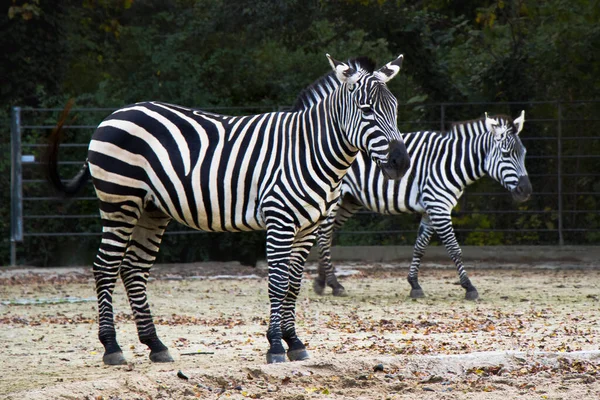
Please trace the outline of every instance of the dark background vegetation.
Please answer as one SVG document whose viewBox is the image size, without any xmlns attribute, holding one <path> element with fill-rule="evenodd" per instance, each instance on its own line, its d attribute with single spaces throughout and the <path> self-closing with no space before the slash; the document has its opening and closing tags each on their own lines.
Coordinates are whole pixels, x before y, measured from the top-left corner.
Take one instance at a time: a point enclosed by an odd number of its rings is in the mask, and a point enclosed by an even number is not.
<svg viewBox="0 0 600 400">
<path fill-rule="evenodd" d="M 293 0 L 289 1 L 193 0 L 63 0 L 59 1 L 11 0 L 0 11 L 0 187 L 0 266 L 8 263 L 10 209 L 10 111 L 12 107 L 61 107 L 72 97 L 78 107 L 116 107 L 143 100 L 157 100 L 204 108 L 229 107 L 228 114 L 269 111 L 291 105 L 301 90 L 329 70 L 325 52 L 342 59 L 365 54 L 381 64 L 403 53 L 406 59 L 401 74 L 389 86 L 402 104 L 399 121 L 415 121 L 414 125 L 401 125 L 404 131 L 421 129 L 440 112 L 434 104 L 444 102 L 523 102 L 515 105 L 447 107 L 447 121 L 477 118 L 485 111 L 516 116 L 526 107 L 527 119 L 556 120 L 556 106 L 531 102 L 552 100 L 569 101 L 599 99 L 600 82 L 600 1 L 588 0 L 489 0 L 355 1 Z M 526 228 L 556 229 L 555 206 L 537 198 L 518 208 L 506 196 L 490 202 L 468 197 L 458 208 L 476 210 L 488 207 L 525 211 L 507 219 L 495 214 L 457 214 L 456 227 L 483 228 L 460 237 L 466 244 L 555 244 L 556 234 L 527 233 Z M 167 236 L 159 261 L 181 262 L 212 259 L 240 259 L 250 263 L 264 253 L 264 233 L 237 234 L 188 234 Z M 100 236 L 70 238 L 30 237 L 19 247 L 19 262 L 40 265 L 91 262 Z M 597 119 L 598 104 L 579 106 L 573 112 L 579 123 L 565 124 L 563 136 L 589 135 L 591 140 L 564 142 L 563 151 L 567 154 L 599 153 L 597 122 L 593 131 L 585 121 Z M 600 184 L 594 158 L 577 160 L 577 170 L 590 172 L 564 183 L 589 194 L 566 199 L 584 210 L 598 210 Z M 98 218 L 27 221 L 26 232 L 71 231 L 101 231 Z M 415 216 L 384 218 L 362 215 L 349 223 L 346 230 L 398 229 L 398 224 L 416 231 Z M 80 203 L 37 202 L 27 205 L 26 214 L 97 213 L 96 203 L 92 201 Z M 341 244 L 412 244 L 415 235 L 340 235 Z M 573 213 L 571 226 L 600 227 L 598 213 Z M 556 136 L 556 124 L 526 124 L 524 135 Z M 553 154 L 556 150 L 554 142 L 525 141 L 529 154 Z M 556 159 L 538 163 L 528 158 L 528 169 L 540 175 L 556 173 Z M 600 236 L 594 231 L 570 235 L 565 242 L 572 244 L 598 244 Z M 74 114 L 77 124 L 97 125 L 110 111 Z M 32 123 L 53 125 L 58 113 L 31 114 L 23 115 Z M 533 182 L 535 191 L 553 190 L 557 183 L 542 179 Z M 85 150 L 61 152 L 63 159 L 84 161 Z M 473 190 L 498 191 L 499 185 L 487 179 Z M 50 195 L 42 184 L 26 189 L 30 195 Z M 27 134 L 41 141 L 50 131 L 41 129 Z M 85 143 L 93 130 L 68 139 Z M 524 228 L 523 234 L 503 233 L 500 228 Z M 74 165 L 63 170 L 65 178 L 80 168 Z M 524 212 L 548 208 L 548 215 Z"/>
</svg>

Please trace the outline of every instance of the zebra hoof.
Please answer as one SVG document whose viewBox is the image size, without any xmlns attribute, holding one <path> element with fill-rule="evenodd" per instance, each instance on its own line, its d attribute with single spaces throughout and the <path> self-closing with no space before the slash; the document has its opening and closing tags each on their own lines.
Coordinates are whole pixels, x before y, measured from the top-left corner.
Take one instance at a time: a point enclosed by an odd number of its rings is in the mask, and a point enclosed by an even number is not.
<svg viewBox="0 0 600 400">
<path fill-rule="evenodd" d="M 318 279 L 315 279 L 313 282 L 313 289 L 317 295 L 323 295 L 325 290 L 325 282 Z"/>
<path fill-rule="evenodd" d="M 286 362 L 286 354 L 284 353 L 279 354 L 267 353 L 266 359 L 267 357 L 267 363 L 270 364 L 277 363 L 281 363 Z"/>
<path fill-rule="evenodd" d="M 423 298 L 425 297 L 424 293 L 422 289 L 412 289 L 410 293 L 410 298 L 415 299 Z"/>
<path fill-rule="evenodd" d="M 347 295 L 347 294 L 344 287 L 341 285 L 340 285 L 336 287 L 333 287 L 333 293 L 332 291 L 333 296 L 342 297 L 346 297 Z"/>
<path fill-rule="evenodd" d="M 155 352 L 151 352 L 149 357 L 152 362 L 160 363 L 173 362 L 174 362 L 174 360 L 170 354 L 168 350 L 161 350 L 163 351 Z"/>
<path fill-rule="evenodd" d="M 471 291 L 467 291 L 465 297 L 466 301 L 467 300 L 473 301 L 479 299 L 479 295 L 476 289 Z"/>
<path fill-rule="evenodd" d="M 103 359 L 104 364 L 109 365 L 126 365 L 127 363 L 126 359 L 124 358 L 123 354 L 121 351 L 109 354 L 104 354 Z"/>
<path fill-rule="evenodd" d="M 300 361 L 305 360 L 310 358 L 309 353 L 303 348 L 299 349 L 293 350 L 288 350 L 287 355 L 290 361 Z"/>
</svg>

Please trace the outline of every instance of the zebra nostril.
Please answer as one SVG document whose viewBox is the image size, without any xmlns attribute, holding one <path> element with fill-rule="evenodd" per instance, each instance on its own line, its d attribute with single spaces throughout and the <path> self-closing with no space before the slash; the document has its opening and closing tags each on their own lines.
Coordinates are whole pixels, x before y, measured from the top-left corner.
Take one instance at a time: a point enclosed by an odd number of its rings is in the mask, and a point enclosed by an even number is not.
<svg viewBox="0 0 600 400">
<path fill-rule="evenodd" d="M 516 194 L 522 194 L 523 192 L 523 188 L 519 185 L 517 185 L 514 190 Z"/>
</svg>

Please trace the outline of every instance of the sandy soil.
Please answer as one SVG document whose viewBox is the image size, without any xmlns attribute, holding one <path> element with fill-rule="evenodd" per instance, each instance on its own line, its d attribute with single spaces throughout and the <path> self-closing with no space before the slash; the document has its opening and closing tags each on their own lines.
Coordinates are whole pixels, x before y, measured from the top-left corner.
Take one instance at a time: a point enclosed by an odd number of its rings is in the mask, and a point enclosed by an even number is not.
<svg viewBox="0 0 600 400">
<path fill-rule="evenodd" d="M 311 360 L 273 365 L 265 364 L 268 303 L 264 270 L 217 263 L 156 267 L 148 291 L 159 334 L 177 361 L 170 364 L 151 364 L 147 350 L 138 340 L 122 284 L 117 287 L 115 298 L 118 339 L 130 364 L 112 368 L 101 364 L 103 349 L 97 338 L 96 307 L 90 270 L 86 268 L 41 269 L 1 269 L 0 279 L 0 399 L 171 399 L 216 398 L 308 399 L 317 398 L 364 399 L 598 399 L 600 392 L 600 290 L 600 269 L 574 269 L 569 265 L 491 265 L 470 270 L 470 275 L 482 298 L 479 302 L 466 302 L 453 270 L 436 268 L 435 264 L 424 264 L 420 280 L 428 297 L 417 302 L 407 298 L 406 270 L 383 264 L 347 264 L 338 266 L 349 275 L 342 281 L 350 295 L 344 298 L 318 297 L 312 291 L 310 271 L 315 267 L 310 264 L 298 307 L 298 332 L 310 351 Z"/>
</svg>

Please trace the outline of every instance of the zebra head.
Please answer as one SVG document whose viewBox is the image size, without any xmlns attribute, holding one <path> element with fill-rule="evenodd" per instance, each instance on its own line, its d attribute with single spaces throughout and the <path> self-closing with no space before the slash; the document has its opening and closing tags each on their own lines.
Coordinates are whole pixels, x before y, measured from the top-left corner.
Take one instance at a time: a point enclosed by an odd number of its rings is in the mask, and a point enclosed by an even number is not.
<svg viewBox="0 0 600 400">
<path fill-rule="evenodd" d="M 510 191 L 514 200 L 518 202 L 523 202 L 529 199 L 533 190 L 525 167 L 525 161 L 526 149 L 520 139 L 519 134 L 522 130 L 525 119 L 525 114 L 523 110 L 521 114 L 518 118 L 511 122 L 509 118 L 490 118 L 485 112 L 485 124 L 487 131 L 491 133 L 492 137 L 492 141 L 491 149 L 488 153 L 485 160 L 485 168 L 487 173 L 493 178 L 502 184 L 506 189 Z"/>
<path fill-rule="evenodd" d="M 365 58 L 361 58 L 345 63 L 335 60 L 327 54 L 331 66 L 341 84 L 339 89 L 342 102 L 341 123 L 350 143 L 358 149 L 367 152 L 389 179 L 398 179 L 402 178 L 410 166 L 410 160 L 402 136 L 397 127 L 397 100 L 386 86 L 386 82 L 395 77 L 400 70 L 403 59 L 401 55 L 375 72 L 373 62 Z"/>
</svg>

